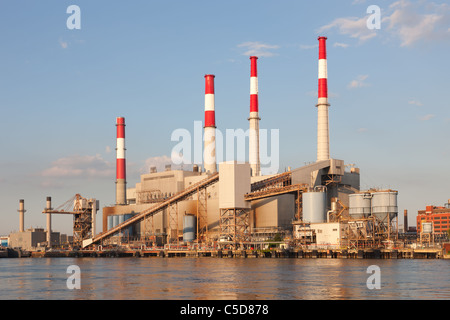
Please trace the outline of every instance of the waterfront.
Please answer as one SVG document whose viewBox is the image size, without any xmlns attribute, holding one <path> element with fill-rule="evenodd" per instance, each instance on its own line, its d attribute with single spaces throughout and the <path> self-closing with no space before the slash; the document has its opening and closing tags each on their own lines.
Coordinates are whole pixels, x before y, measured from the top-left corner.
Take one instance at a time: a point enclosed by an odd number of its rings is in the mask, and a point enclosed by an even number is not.
<svg viewBox="0 0 450 320">
<path fill-rule="evenodd" d="M 427 300 L 450 299 L 450 278 L 448 274 L 450 261 L 438 259 L 426 260 L 354 259 L 242 259 L 190 258 L 62 258 L 10 259 L 0 259 L 0 300 L 15 299 L 35 300 L 46 299 L 70 300 L 77 299 L 118 300 L 156 299 L 169 300 L 307 300 L 328 299 L 332 300 L 349 299 L 389 300 L 398 299 L 410 300 L 414 299 Z M 380 266 L 381 289 L 368 289 L 366 282 L 371 275 L 366 272 L 370 265 Z M 79 265 L 81 276 L 80 289 L 68 289 L 67 280 L 71 274 L 67 273 L 67 268 L 72 265 Z"/>
</svg>

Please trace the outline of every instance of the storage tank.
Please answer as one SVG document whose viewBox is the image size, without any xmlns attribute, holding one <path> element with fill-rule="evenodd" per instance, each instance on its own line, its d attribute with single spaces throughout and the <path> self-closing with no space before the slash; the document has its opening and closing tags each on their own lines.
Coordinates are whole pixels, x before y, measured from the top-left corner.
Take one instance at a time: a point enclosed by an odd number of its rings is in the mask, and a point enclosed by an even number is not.
<svg viewBox="0 0 450 320">
<path fill-rule="evenodd" d="M 397 196 L 398 192 L 390 190 L 388 191 L 378 191 L 372 193 L 372 205 L 371 203 L 372 211 L 372 215 L 376 217 L 377 219 L 386 223 L 390 222 L 394 218 L 397 216 L 398 212 L 397 200 Z M 389 221 L 387 220 L 389 216 Z"/>
<path fill-rule="evenodd" d="M 432 233 L 433 228 L 432 223 L 433 222 L 423 222 L 422 225 L 422 233 Z"/>
<path fill-rule="evenodd" d="M 319 223 L 326 222 L 327 219 L 326 214 L 326 187 L 316 187 L 315 189 L 303 193 L 302 197 L 303 209 L 303 216 L 302 221 L 308 223 Z"/>
<path fill-rule="evenodd" d="M 118 215 L 114 215 L 113 218 L 113 227 L 116 227 L 119 223 L 119 217 Z"/>
<path fill-rule="evenodd" d="M 110 230 L 113 226 L 113 216 L 111 215 L 107 217 L 107 229 Z"/>
<path fill-rule="evenodd" d="M 196 219 L 195 215 L 191 214 L 185 214 L 183 220 L 183 240 L 187 242 L 189 242 L 195 240 L 196 228 Z"/>
<path fill-rule="evenodd" d="M 131 236 L 132 234 L 132 226 L 130 226 L 124 229 L 123 230 L 123 235 L 126 236 Z M 123 220 L 125 221 L 129 219 L 134 216 L 131 214 L 125 214 L 122 216 L 124 216 Z"/>
<path fill-rule="evenodd" d="M 356 219 L 369 217 L 371 213 L 371 194 L 369 193 L 358 193 L 354 194 L 350 194 L 349 197 L 349 213 L 350 217 Z"/>
</svg>

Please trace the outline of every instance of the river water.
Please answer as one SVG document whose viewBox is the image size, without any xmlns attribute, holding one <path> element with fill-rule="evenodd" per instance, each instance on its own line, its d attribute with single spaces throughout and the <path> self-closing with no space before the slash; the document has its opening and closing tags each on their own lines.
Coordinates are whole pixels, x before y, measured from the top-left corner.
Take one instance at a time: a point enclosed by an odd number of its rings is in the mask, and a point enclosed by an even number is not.
<svg viewBox="0 0 450 320">
<path fill-rule="evenodd" d="M 137 300 L 289 300 L 344 299 L 393 300 L 403 299 L 407 300 L 450 299 L 450 260 L 388 259 L 321 259 L 270 258 L 264 259 L 222 258 L 186 258 L 44 258 L 0 259 L 0 300 L 15 300 L 19 299 L 32 300 L 46 299 L 67 300 L 79 299 L 86 300 Z M 369 289 L 367 283 L 372 274 L 367 271 L 372 264 L 379 267 L 378 277 L 380 289 Z M 73 285 L 72 277 L 79 274 L 79 289 L 68 289 L 68 282 Z M 79 266 L 79 273 L 73 274 L 68 272 L 68 266 Z"/>
</svg>

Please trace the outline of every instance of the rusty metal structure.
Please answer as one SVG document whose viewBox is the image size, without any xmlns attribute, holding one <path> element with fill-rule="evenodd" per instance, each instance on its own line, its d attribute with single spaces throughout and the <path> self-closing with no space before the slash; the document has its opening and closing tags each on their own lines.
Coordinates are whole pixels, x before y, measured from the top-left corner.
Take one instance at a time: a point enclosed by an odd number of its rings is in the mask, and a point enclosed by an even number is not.
<svg viewBox="0 0 450 320">
<path fill-rule="evenodd" d="M 84 243 L 95 236 L 95 216 L 99 207 L 97 199 L 88 199 L 83 197 L 79 194 L 76 195 L 57 208 L 56 209 L 46 208 L 42 213 L 49 215 L 54 214 L 67 214 L 73 216 L 73 247 L 81 248 L 86 244 Z"/>
<path fill-rule="evenodd" d="M 118 232 L 141 221 L 145 221 L 145 238 L 152 240 L 156 235 L 154 232 L 155 228 L 152 219 L 154 215 L 164 210 L 169 210 L 171 218 L 169 223 L 171 232 L 171 241 L 177 242 L 177 236 L 179 232 L 178 227 L 178 210 L 177 203 L 186 199 L 195 194 L 200 194 L 206 190 L 210 186 L 218 181 L 219 173 L 216 172 L 201 181 L 170 197 L 164 201 L 156 204 L 150 208 L 146 209 L 120 224 L 92 238 L 92 240 L 86 245 L 105 243 Z M 198 216 L 197 220 L 199 225 L 197 227 L 202 238 L 207 238 L 207 229 L 202 223 L 204 220 L 202 209 L 197 210 Z M 199 208 L 205 205 L 203 201 L 206 201 L 206 196 L 203 200 L 201 195 L 198 198 Z"/>
</svg>

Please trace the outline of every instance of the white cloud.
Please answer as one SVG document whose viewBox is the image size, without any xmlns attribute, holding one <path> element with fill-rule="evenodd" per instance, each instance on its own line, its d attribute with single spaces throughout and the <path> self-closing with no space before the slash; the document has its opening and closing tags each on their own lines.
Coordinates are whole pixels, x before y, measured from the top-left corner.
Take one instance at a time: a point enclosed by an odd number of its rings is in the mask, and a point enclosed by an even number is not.
<svg viewBox="0 0 450 320">
<path fill-rule="evenodd" d="M 84 178 L 101 178 L 114 176 L 115 166 L 111 163 L 105 160 L 98 154 L 94 156 L 83 156 L 77 155 L 61 158 L 53 162 L 51 167 L 41 172 L 41 176 L 48 178 L 75 178 L 79 177 Z"/>
<path fill-rule="evenodd" d="M 59 46 L 60 44 L 61 48 L 66 49 L 68 48 L 68 42 L 66 41 L 62 41 L 64 40 L 59 39 Z"/>
<path fill-rule="evenodd" d="M 345 48 L 349 47 L 349 45 L 345 43 L 336 42 L 332 45 L 335 47 L 338 47 Z"/>
<path fill-rule="evenodd" d="M 107 153 L 111 153 L 112 150 L 110 146 L 106 146 L 105 148 L 105 152 Z"/>
<path fill-rule="evenodd" d="M 320 33 L 336 29 L 338 33 L 358 40 L 362 43 L 379 35 L 394 39 L 399 42 L 401 47 L 408 47 L 420 42 L 424 42 L 450 40 L 450 5 L 446 3 L 438 4 L 428 0 L 420 0 L 413 2 L 409 0 L 400 0 L 393 3 L 387 8 L 381 12 L 381 29 L 368 30 L 367 25 L 367 19 L 371 16 L 367 14 L 363 17 L 345 17 L 337 18 L 328 24 L 321 27 L 318 31 Z M 355 0 L 352 4 L 359 4 L 365 2 L 361 0 Z"/>
<path fill-rule="evenodd" d="M 428 114 L 426 115 L 425 115 L 421 117 L 419 117 L 419 120 L 422 121 L 426 121 L 430 120 L 436 116 L 433 114 Z"/>
<path fill-rule="evenodd" d="M 438 5 L 432 2 L 422 1 L 414 3 L 407 0 L 400 0 L 390 5 L 389 9 L 393 10 L 391 14 L 382 19 L 382 23 L 387 25 L 387 29 L 390 33 L 399 38 L 401 42 L 400 46 L 410 46 L 421 41 L 425 41 L 442 40 L 443 38 L 450 39 L 450 33 L 447 26 L 450 22 L 450 6 L 446 4 Z"/>
<path fill-rule="evenodd" d="M 245 42 L 238 45 L 236 46 L 239 48 L 246 48 L 246 51 L 242 54 L 245 55 L 250 56 L 267 57 L 271 57 L 275 55 L 277 55 L 270 50 L 274 50 L 279 49 L 279 45 L 272 45 L 259 42 Z"/>
<path fill-rule="evenodd" d="M 368 77 L 368 75 L 359 75 L 356 79 L 351 81 L 348 85 L 348 88 L 352 89 L 355 88 L 366 87 L 370 85 L 364 82 Z"/>
<path fill-rule="evenodd" d="M 164 156 L 159 156 L 151 157 L 146 159 L 145 162 L 144 168 L 142 168 L 141 173 L 149 173 L 151 167 L 156 167 L 157 171 L 160 172 L 164 171 L 166 165 L 171 165 L 172 170 L 173 169 L 180 169 L 182 166 L 180 165 L 174 165 L 172 161 L 172 158 L 166 155 L 162 155 Z M 183 165 L 183 170 L 184 169 L 188 170 L 193 167 L 191 166 L 193 165 Z"/>
<path fill-rule="evenodd" d="M 359 18 L 355 17 L 349 17 L 347 18 L 337 18 L 327 25 L 323 26 L 319 28 L 318 33 L 323 33 L 331 29 L 337 28 L 340 34 L 347 35 L 353 38 L 358 39 L 361 43 L 376 36 L 376 30 L 369 30 L 367 27 L 366 17 Z"/>
<path fill-rule="evenodd" d="M 407 103 L 409 104 L 419 106 L 423 106 L 423 105 L 420 101 L 416 100 L 411 100 Z"/>
</svg>

